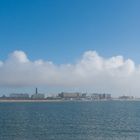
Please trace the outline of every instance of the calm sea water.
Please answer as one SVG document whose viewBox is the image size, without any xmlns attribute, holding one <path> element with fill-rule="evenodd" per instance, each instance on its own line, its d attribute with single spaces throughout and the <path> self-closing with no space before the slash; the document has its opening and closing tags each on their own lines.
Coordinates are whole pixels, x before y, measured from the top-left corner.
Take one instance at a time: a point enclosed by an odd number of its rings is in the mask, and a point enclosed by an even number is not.
<svg viewBox="0 0 140 140">
<path fill-rule="evenodd" d="M 40 103 L 0 103 L 0 140 L 140 140 L 140 102 L 124 101 L 126 102 L 116 101 L 108 101 L 106 102 L 62 102 Z"/>
</svg>

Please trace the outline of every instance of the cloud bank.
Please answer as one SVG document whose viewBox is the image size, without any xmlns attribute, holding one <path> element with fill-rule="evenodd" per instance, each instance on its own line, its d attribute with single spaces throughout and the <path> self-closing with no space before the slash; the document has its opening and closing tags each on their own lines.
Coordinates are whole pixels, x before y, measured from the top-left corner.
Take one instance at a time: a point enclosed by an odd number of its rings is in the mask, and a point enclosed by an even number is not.
<svg viewBox="0 0 140 140">
<path fill-rule="evenodd" d="M 110 92 L 116 95 L 120 93 L 123 94 L 139 95 L 140 87 L 139 82 L 140 84 L 140 66 L 136 66 L 133 60 L 129 59 L 124 60 L 123 56 L 116 56 L 109 58 L 105 58 L 101 56 L 95 51 L 88 51 L 84 53 L 80 60 L 73 64 L 64 64 L 58 65 L 53 63 L 49 61 L 39 60 L 33 61 L 29 60 L 25 52 L 21 51 L 15 51 L 11 53 L 5 61 L 0 61 L 0 86 L 35 86 L 42 85 L 40 86 L 62 87 L 66 87 L 70 88 L 75 87 L 81 88 L 92 89 L 96 91 Z"/>
</svg>

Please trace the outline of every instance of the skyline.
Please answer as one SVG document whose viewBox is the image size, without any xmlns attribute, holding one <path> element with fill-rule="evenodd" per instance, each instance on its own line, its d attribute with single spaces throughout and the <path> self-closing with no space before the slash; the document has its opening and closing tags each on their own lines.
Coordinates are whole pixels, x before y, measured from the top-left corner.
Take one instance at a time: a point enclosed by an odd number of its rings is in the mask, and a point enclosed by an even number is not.
<svg viewBox="0 0 140 140">
<path fill-rule="evenodd" d="M 1 18 L 0 27 L 0 91 L 5 91 L 6 93 L 15 88 L 15 90 L 19 91 L 23 89 L 30 92 L 36 86 L 42 89 L 42 91 L 53 93 L 63 91 L 102 92 L 110 93 L 115 96 L 122 95 L 122 94 L 129 95 L 140 96 L 139 92 L 140 90 L 139 86 L 140 80 L 140 54 L 139 56 L 140 48 L 140 27 L 139 29 L 140 21 L 140 8 L 139 10 L 140 0 L 118 0 L 114 1 L 110 0 L 67 0 L 69 1 L 61 0 L 60 1 L 54 0 L 49 1 L 47 0 L 31 0 L 17 1 L 6 0 L 4 1 L 0 1 L 0 20 Z"/>
</svg>

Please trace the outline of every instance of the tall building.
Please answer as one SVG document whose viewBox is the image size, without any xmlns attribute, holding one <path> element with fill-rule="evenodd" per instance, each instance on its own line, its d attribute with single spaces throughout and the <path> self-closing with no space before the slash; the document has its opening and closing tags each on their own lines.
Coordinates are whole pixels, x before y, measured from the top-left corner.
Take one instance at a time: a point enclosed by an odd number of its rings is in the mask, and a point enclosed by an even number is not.
<svg viewBox="0 0 140 140">
<path fill-rule="evenodd" d="M 36 93 L 31 96 L 31 99 L 44 99 L 45 97 L 45 95 L 41 93 L 38 93 L 38 89 L 36 87 L 35 92 Z"/>
<path fill-rule="evenodd" d="M 37 87 L 35 93 L 38 94 L 38 90 Z"/>
</svg>

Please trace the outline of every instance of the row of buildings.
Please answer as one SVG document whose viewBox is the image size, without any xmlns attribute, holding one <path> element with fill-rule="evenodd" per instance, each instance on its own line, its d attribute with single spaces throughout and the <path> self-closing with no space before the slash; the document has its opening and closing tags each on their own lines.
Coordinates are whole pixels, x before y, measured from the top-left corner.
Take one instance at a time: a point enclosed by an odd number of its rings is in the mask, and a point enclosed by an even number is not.
<svg viewBox="0 0 140 140">
<path fill-rule="evenodd" d="M 5 99 L 18 100 L 107 100 L 111 99 L 111 94 L 104 94 L 106 93 L 100 94 L 96 93 L 88 95 L 86 93 L 72 92 L 73 93 L 67 92 L 62 92 L 60 93 L 55 96 L 51 96 L 45 97 L 45 94 L 41 93 L 38 93 L 38 91 L 36 87 L 35 93 L 30 96 L 29 95 L 28 93 L 13 93 L 8 96 L 9 97 L 3 96 L 2 95 L 1 99 Z"/>
<path fill-rule="evenodd" d="M 106 93 L 100 94 L 96 93 L 88 95 L 86 93 L 72 92 L 74 93 L 66 92 L 62 92 L 55 96 L 53 96 L 45 97 L 45 94 L 41 93 L 38 93 L 38 89 L 36 87 L 35 93 L 33 95 L 29 96 L 29 94 L 25 93 L 13 93 L 8 96 L 10 97 L 2 96 L 1 99 L 11 99 L 12 101 L 12 99 L 16 100 L 14 99 L 21 100 L 107 100 L 111 99 L 111 94 L 104 94 Z"/>
<path fill-rule="evenodd" d="M 33 100 L 38 99 L 45 99 L 45 94 L 39 93 L 38 94 L 38 90 L 36 87 L 35 94 L 31 95 L 31 98 L 28 93 L 13 93 L 9 95 L 10 96 L 6 98 L 10 99 L 20 99 L 24 100 L 33 99 Z"/>
<path fill-rule="evenodd" d="M 58 97 L 68 100 L 66 99 L 74 99 L 89 100 L 107 100 L 111 99 L 111 94 L 110 94 L 102 93 L 104 94 L 100 93 L 102 94 L 96 93 L 95 93 L 88 95 L 85 93 L 80 94 L 82 93 L 69 93 L 63 92 L 59 94 L 58 93 Z"/>
</svg>

